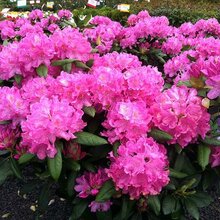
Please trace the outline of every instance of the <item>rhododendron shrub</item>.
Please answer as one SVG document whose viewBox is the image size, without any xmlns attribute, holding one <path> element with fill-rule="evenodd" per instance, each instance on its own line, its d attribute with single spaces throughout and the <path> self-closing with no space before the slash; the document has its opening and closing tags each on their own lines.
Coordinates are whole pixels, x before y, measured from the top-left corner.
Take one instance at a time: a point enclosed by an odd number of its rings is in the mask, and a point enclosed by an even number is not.
<svg viewBox="0 0 220 220">
<path fill-rule="evenodd" d="M 9 176 L 14 175 L 21 179 L 23 168 L 32 166 L 42 190 L 38 203 L 37 218 L 45 211 L 45 202 L 42 202 L 42 195 L 47 196 L 53 184 L 59 187 L 58 195 L 71 201 L 73 212 L 70 219 L 103 219 L 103 215 L 109 219 L 182 219 L 186 211 L 196 219 L 200 219 L 198 209 L 211 203 L 212 199 L 205 191 L 219 180 L 217 173 L 220 163 L 220 116 L 219 112 L 220 98 L 220 25 L 216 19 L 201 20 L 194 24 L 186 23 L 177 28 L 170 26 L 167 17 L 153 17 L 146 11 L 130 16 L 125 26 L 106 17 L 96 16 L 89 21 L 87 16 L 84 24 L 74 20 L 70 11 L 62 10 L 56 15 L 45 15 L 41 10 L 33 10 L 27 18 L 20 17 L 10 21 L 6 20 L 0 22 L 0 171 L 0 185 Z"/>
</svg>

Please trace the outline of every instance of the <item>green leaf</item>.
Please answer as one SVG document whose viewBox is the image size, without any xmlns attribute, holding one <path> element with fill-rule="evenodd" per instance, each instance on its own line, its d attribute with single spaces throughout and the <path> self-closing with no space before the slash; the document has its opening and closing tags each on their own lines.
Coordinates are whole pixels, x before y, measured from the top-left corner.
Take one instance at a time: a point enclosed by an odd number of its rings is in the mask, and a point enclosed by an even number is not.
<svg viewBox="0 0 220 220">
<path fill-rule="evenodd" d="M 218 178 L 218 177 L 214 170 L 213 169 L 209 170 L 211 169 L 208 170 L 207 169 L 203 175 L 202 180 L 202 186 L 204 191 L 208 189 L 208 188 L 213 186 Z"/>
<path fill-rule="evenodd" d="M 30 154 L 26 153 L 28 154 L 24 154 L 19 158 L 18 162 L 19 164 L 23 164 L 28 162 L 34 158 L 35 156 L 36 155 Z"/>
<path fill-rule="evenodd" d="M 108 144 L 107 140 L 96 135 L 92 134 L 88 132 L 78 132 L 74 135 L 78 138 L 75 139 L 75 143 L 76 141 L 77 143 L 89 146 L 96 146 Z"/>
<path fill-rule="evenodd" d="M 62 66 L 68 64 L 70 64 L 78 60 L 74 59 L 64 59 L 62 60 L 57 60 L 52 62 L 52 66 Z"/>
<path fill-rule="evenodd" d="M 87 170 L 90 172 L 96 172 L 96 168 L 94 164 L 89 162 L 90 161 L 82 161 L 82 166 Z"/>
<path fill-rule="evenodd" d="M 175 162 L 174 169 L 177 171 L 181 171 L 183 167 L 185 164 L 185 159 L 183 155 L 181 154 L 180 153 L 177 157 L 176 161 Z"/>
<path fill-rule="evenodd" d="M 11 123 L 13 121 L 11 120 L 3 120 L 5 121 L 0 121 L 0 125 L 6 125 Z"/>
<path fill-rule="evenodd" d="M 121 145 L 119 141 L 118 141 L 114 143 L 113 146 L 113 152 L 114 156 L 118 156 L 118 152 L 117 151 L 120 145 Z"/>
<path fill-rule="evenodd" d="M 66 165 L 64 166 L 73 171 L 79 171 L 80 169 L 80 164 L 78 162 L 71 159 L 66 159 L 64 163 Z"/>
<path fill-rule="evenodd" d="M 63 26 L 67 26 L 66 27 L 70 25 L 70 26 L 74 28 L 77 27 L 76 24 L 66 20 L 64 20 L 64 24 L 67 24 Z"/>
<path fill-rule="evenodd" d="M 96 212 L 96 214 L 97 220 L 112 220 L 112 212 L 111 211 L 107 211 L 105 212 Z"/>
<path fill-rule="evenodd" d="M 83 21 L 83 25 L 86 26 L 87 26 L 92 18 L 92 16 L 93 15 L 90 14 L 86 15 L 86 16 Z"/>
<path fill-rule="evenodd" d="M 9 44 L 8 40 L 4 40 L 3 42 L 3 46 L 7 46 Z"/>
<path fill-rule="evenodd" d="M 50 184 L 46 183 L 43 187 L 40 194 L 38 201 L 38 204 L 39 210 L 43 212 L 46 211 L 46 210 L 48 206 L 50 194 Z"/>
<path fill-rule="evenodd" d="M 191 46 L 189 45 L 185 45 L 182 47 L 182 51 L 187 51 L 191 49 Z"/>
<path fill-rule="evenodd" d="M 134 214 L 133 215 L 131 218 L 131 220 L 143 220 L 142 215 L 140 212 L 138 212 Z"/>
<path fill-rule="evenodd" d="M 17 178 L 22 179 L 22 175 L 20 169 L 16 160 L 12 158 L 10 158 L 10 165 L 13 172 Z"/>
<path fill-rule="evenodd" d="M 63 70 L 64 71 L 68 73 L 70 73 L 72 69 L 72 65 L 73 64 L 70 63 L 66 64 L 62 66 Z"/>
<path fill-rule="evenodd" d="M 90 67 L 89 67 L 84 63 L 80 61 L 78 61 L 78 60 L 74 62 L 75 66 L 82 69 L 86 70 L 90 70 Z"/>
<path fill-rule="evenodd" d="M 62 170 L 62 156 L 61 152 L 63 145 L 61 141 L 58 141 L 56 144 L 57 149 L 57 153 L 54 158 L 48 158 L 48 166 L 50 174 L 51 175 L 53 179 L 57 181 L 58 180 Z"/>
<path fill-rule="evenodd" d="M 121 220 L 126 220 L 127 219 L 127 215 L 128 213 L 126 212 L 130 211 L 128 209 L 128 200 L 125 198 L 123 198 L 122 208 L 121 213 Z"/>
<path fill-rule="evenodd" d="M 41 77 L 46 77 L 48 73 L 48 69 L 46 65 L 42 64 L 37 68 L 37 74 Z"/>
<path fill-rule="evenodd" d="M 207 91 L 209 90 L 205 89 L 200 89 L 196 92 L 198 92 L 198 96 L 205 97 L 203 98 L 207 97 Z"/>
<path fill-rule="evenodd" d="M 10 163 L 9 160 L 7 160 L 1 161 L 0 159 L 0 185 L 2 185 L 7 178 L 12 175 L 13 175 L 13 172 L 10 167 Z"/>
<path fill-rule="evenodd" d="M 127 199 L 129 198 L 124 197 L 123 199 L 122 206 L 120 214 L 120 220 L 126 220 L 130 219 L 130 218 L 134 211 L 133 208 L 134 204 L 135 206 L 135 201 L 133 200 Z"/>
<path fill-rule="evenodd" d="M 18 85 L 20 85 L 23 78 L 22 75 L 16 74 L 14 77 L 15 80 Z"/>
<path fill-rule="evenodd" d="M 80 218 L 88 206 L 89 205 L 89 201 L 88 201 L 84 199 L 80 200 L 76 205 L 74 205 L 72 213 L 70 218 L 68 219 L 71 220 L 76 220 Z"/>
<path fill-rule="evenodd" d="M 158 196 L 149 196 L 148 198 L 148 202 L 149 206 L 154 212 L 157 216 L 160 214 L 161 206 L 160 201 Z"/>
<path fill-rule="evenodd" d="M 181 171 L 182 172 L 187 174 L 188 175 L 193 175 L 197 173 L 197 171 L 193 165 L 192 162 L 194 161 L 190 160 L 190 159 L 184 152 L 183 154 L 185 163 Z"/>
<path fill-rule="evenodd" d="M 200 144 L 199 146 L 198 144 L 198 150 L 197 159 L 199 164 L 202 168 L 204 171 L 206 167 L 209 163 L 209 159 L 211 151 L 211 150 L 209 146 Z"/>
<path fill-rule="evenodd" d="M 209 205 L 213 202 L 213 199 L 208 193 L 204 192 L 197 192 L 197 193 L 189 197 L 190 200 L 196 204 L 196 206 L 200 208 L 205 207 Z"/>
<path fill-rule="evenodd" d="M 201 141 L 206 144 L 210 145 L 214 146 L 212 145 L 216 146 L 220 146 L 220 140 L 219 140 L 215 138 L 209 138 L 207 137 L 203 140 Z"/>
<path fill-rule="evenodd" d="M 185 205 L 186 209 L 191 216 L 193 217 L 197 220 L 199 220 L 199 212 L 198 208 L 195 203 L 190 200 L 186 199 L 188 200 L 185 200 Z"/>
<path fill-rule="evenodd" d="M 176 201 L 174 197 L 169 195 L 165 196 L 164 200 L 163 198 L 162 209 L 164 214 L 167 215 L 174 212 L 175 211 Z"/>
<path fill-rule="evenodd" d="M 171 190 L 172 191 L 176 189 L 175 183 L 174 185 L 172 182 L 168 182 L 170 183 L 168 184 L 164 187 L 164 189 Z"/>
<path fill-rule="evenodd" d="M 108 180 L 102 187 L 96 197 L 95 201 L 98 202 L 104 202 L 110 199 L 112 196 L 113 195 L 116 193 L 115 187 L 112 181 L 110 180 Z"/>
<path fill-rule="evenodd" d="M 156 140 L 160 142 L 162 142 L 172 140 L 173 137 L 169 134 L 165 132 L 158 129 L 151 129 L 150 133 L 149 131 L 149 136 L 150 136 Z"/>
<path fill-rule="evenodd" d="M 187 54 L 187 57 L 190 61 L 195 62 L 196 60 L 196 58 L 191 56 L 192 55 Z"/>
<path fill-rule="evenodd" d="M 189 185 L 190 190 L 191 189 L 197 187 L 200 183 L 202 176 L 201 174 L 196 174 L 192 175 L 188 178 L 185 179 L 188 181 L 188 184 L 191 180 L 193 182 L 190 187 Z M 184 182 L 185 184 L 185 181 Z"/>
<path fill-rule="evenodd" d="M 184 85 L 190 88 L 192 87 L 192 86 L 189 80 L 187 81 L 179 81 L 177 84 L 177 86 L 181 86 Z"/>
<path fill-rule="evenodd" d="M 94 107 L 90 106 L 87 107 L 86 105 L 84 108 L 83 106 L 83 111 L 88 115 L 92 117 L 94 117 L 96 113 L 96 111 Z"/>
<path fill-rule="evenodd" d="M 155 54 L 156 58 L 158 59 L 160 63 L 165 64 L 166 62 L 160 54 Z"/>
<path fill-rule="evenodd" d="M 86 64 L 87 66 L 91 68 L 92 67 L 94 63 L 94 59 L 91 59 L 87 61 Z"/>
<path fill-rule="evenodd" d="M 73 196 L 74 194 L 74 190 L 75 180 L 77 176 L 77 172 L 73 172 L 75 171 L 71 172 L 68 178 L 67 183 L 67 193 L 69 197 Z"/>
<path fill-rule="evenodd" d="M 172 177 L 179 178 L 179 179 L 187 177 L 188 175 L 184 173 L 177 171 L 171 168 L 169 169 L 170 171 L 170 175 L 168 176 Z"/>
</svg>

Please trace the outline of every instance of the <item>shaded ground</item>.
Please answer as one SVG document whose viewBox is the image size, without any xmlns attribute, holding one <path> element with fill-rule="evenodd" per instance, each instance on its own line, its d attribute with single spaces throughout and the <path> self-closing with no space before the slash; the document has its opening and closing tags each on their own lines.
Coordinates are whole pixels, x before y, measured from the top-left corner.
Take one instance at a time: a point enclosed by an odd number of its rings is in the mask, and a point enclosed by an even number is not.
<svg viewBox="0 0 220 220">
<path fill-rule="evenodd" d="M 1 186 L 0 191 L 0 219 L 21 220 L 35 220 L 35 213 L 30 207 L 36 204 L 35 202 L 38 198 L 39 193 L 39 189 L 34 190 L 33 192 L 28 194 L 26 199 L 18 195 L 18 190 L 22 187 L 23 183 L 16 179 L 9 179 Z M 56 200 L 48 207 L 48 211 L 39 219 L 46 220 L 68 220 L 71 213 L 71 206 L 65 201 L 60 200 L 60 198 L 54 195 L 51 199 Z M 214 190 L 209 193 L 215 198 L 215 201 L 208 207 L 201 209 L 201 220 L 220 220 L 220 195 Z M 26 174 L 26 179 L 30 180 L 32 177 Z M 7 214 L 9 216 L 6 218 Z M 4 217 L 5 214 L 5 219 Z"/>
</svg>

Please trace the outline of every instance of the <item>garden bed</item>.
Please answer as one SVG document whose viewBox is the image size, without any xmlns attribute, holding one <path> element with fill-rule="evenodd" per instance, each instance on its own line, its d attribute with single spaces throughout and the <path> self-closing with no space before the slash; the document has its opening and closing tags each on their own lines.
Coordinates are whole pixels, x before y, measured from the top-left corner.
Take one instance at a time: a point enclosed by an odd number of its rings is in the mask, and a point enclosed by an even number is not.
<svg viewBox="0 0 220 220">
<path fill-rule="evenodd" d="M 36 205 L 36 200 L 39 198 L 40 190 L 36 190 L 30 193 L 28 193 L 25 199 L 20 195 L 19 197 L 18 192 L 24 184 L 18 180 L 14 179 L 9 179 L 1 186 L 0 195 L 0 216 L 6 215 L 6 217 L 8 213 L 8 217 L 3 218 L 5 219 L 16 220 L 34 220 L 35 216 L 35 211 L 31 210 L 31 206 Z M 45 220 L 68 220 L 72 212 L 72 207 L 71 203 L 66 200 L 64 200 L 54 194 L 56 189 L 55 187 L 52 196 L 51 194 L 50 200 L 55 200 L 52 204 L 48 206 L 46 213 L 41 216 L 40 219 Z M 215 187 L 215 189 L 208 191 L 215 200 L 207 207 L 200 209 L 201 220 L 220 220 L 220 195 L 219 191 Z M 26 180 L 32 180 L 33 176 L 26 176 Z M 26 175 L 28 175 L 30 169 L 26 170 Z M 189 215 L 187 219 L 192 219 Z"/>
<path fill-rule="evenodd" d="M 219 203 L 217 188 L 219 183 L 220 147 L 220 25 L 216 19 L 200 20 L 194 24 L 186 22 L 177 28 L 169 24 L 167 16 L 153 17 L 146 10 L 130 16 L 124 25 L 107 17 L 86 15 L 77 17 L 67 10 L 60 10 L 57 15 L 44 13 L 39 10 L 34 10 L 25 18 L 9 18 L 0 22 L 0 35 L 1 39 L 0 58 L 0 184 L 7 180 L 2 189 L 2 217 L 13 217 L 17 207 L 25 207 L 26 213 L 39 219 L 42 215 L 46 219 L 65 218 L 71 216 L 70 220 L 86 219 L 111 220 L 183 220 L 192 217 L 197 220 L 213 214 L 212 219 L 217 218 L 215 203 Z M 14 218 L 30 218 L 21 211 L 22 215 Z M 11 176 L 17 177 L 19 181 L 14 181 Z"/>
</svg>

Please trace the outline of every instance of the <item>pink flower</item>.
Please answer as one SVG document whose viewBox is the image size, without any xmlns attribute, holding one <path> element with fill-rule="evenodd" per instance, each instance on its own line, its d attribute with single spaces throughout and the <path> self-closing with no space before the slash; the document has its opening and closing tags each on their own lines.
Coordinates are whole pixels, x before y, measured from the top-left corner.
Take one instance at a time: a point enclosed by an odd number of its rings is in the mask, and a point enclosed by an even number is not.
<svg viewBox="0 0 220 220">
<path fill-rule="evenodd" d="M 13 129 L 11 125 L 0 125 L 0 150 L 11 149 L 16 145 L 16 141 L 20 134 L 17 128 Z"/>
<path fill-rule="evenodd" d="M 30 23 L 26 22 L 25 24 L 21 26 L 19 31 L 17 33 L 19 36 L 24 37 L 29 34 L 33 33 L 34 34 L 43 34 L 43 30 L 41 26 L 39 25 L 31 25 Z"/>
<path fill-rule="evenodd" d="M 81 146 L 79 144 L 72 142 L 67 142 L 63 151 L 63 154 L 68 158 L 70 158 L 74 160 L 80 160 L 86 156 L 86 152 L 84 152 L 81 150 Z"/>
<path fill-rule="evenodd" d="M 0 100 L 0 121 L 9 120 L 13 120 L 13 125 L 20 123 L 20 121 L 24 119 L 27 113 L 27 106 L 26 104 L 21 97 L 19 89 L 18 89 L 15 87 L 10 88 L 8 87 L 0 87 L 0 95 L 1 93 Z"/>
<path fill-rule="evenodd" d="M 72 13 L 68 10 L 59 10 L 58 12 L 58 16 L 61 18 L 67 19 L 67 20 L 71 19 L 72 15 Z"/>
<path fill-rule="evenodd" d="M 169 38 L 168 39 L 164 44 L 163 42 L 162 49 L 164 53 L 172 55 L 180 53 L 183 45 L 180 39 L 173 37 Z"/>
<path fill-rule="evenodd" d="M 50 24 L 48 27 L 48 32 L 49 30 L 52 34 L 53 33 L 58 29 L 59 29 L 59 26 L 56 24 Z"/>
<path fill-rule="evenodd" d="M 220 165 L 220 148 L 219 146 L 217 147 L 212 147 L 212 151 L 210 157 L 210 162 L 212 167 L 215 167 Z"/>
<path fill-rule="evenodd" d="M 110 51 L 115 41 L 116 43 L 120 38 L 122 28 L 121 24 L 117 22 L 111 21 L 111 22 L 107 24 L 105 23 L 100 24 L 96 27 L 92 29 L 85 29 L 84 33 L 88 38 L 91 42 L 97 44 L 97 49 L 98 49 L 100 53 L 105 53 Z"/>
<path fill-rule="evenodd" d="M 0 53 L 0 79 L 4 80 L 8 80 L 12 77 L 17 73 L 17 74 L 21 72 L 21 68 L 18 63 L 19 53 L 19 44 L 17 43 L 12 43 L 7 46 L 8 47 L 3 47 L 1 52 Z"/>
<path fill-rule="evenodd" d="M 123 29 L 120 34 L 120 44 L 123 48 L 127 48 L 127 47 L 131 48 L 133 46 L 138 45 L 139 41 L 139 39 L 145 39 L 143 38 L 149 39 L 160 38 L 164 38 L 171 34 L 172 32 L 172 27 L 169 26 L 169 22 L 167 18 L 163 16 L 159 17 L 151 17 L 146 13 L 142 12 L 139 16 L 141 18 L 137 20 L 137 21 L 134 26 L 130 26 L 126 28 Z"/>
<path fill-rule="evenodd" d="M 13 38 L 16 36 L 15 27 L 15 26 L 14 22 L 6 20 L 2 21 L 0 23 L 1 36 L 1 39 L 4 40 L 8 39 Z"/>
<path fill-rule="evenodd" d="M 99 169 L 97 173 L 87 172 L 85 172 L 82 176 L 77 178 L 75 188 L 74 186 L 75 191 L 79 192 L 78 196 L 81 198 L 86 198 L 90 195 L 94 195 L 93 196 L 97 195 L 100 189 L 105 182 L 109 179 L 104 169 L 100 168 Z"/>
<path fill-rule="evenodd" d="M 15 26 L 17 30 L 18 29 L 20 28 L 27 23 L 30 24 L 30 21 L 23 17 L 18 17 L 15 22 Z"/>
<path fill-rule="evenodd" d="M 190 50 L 191 51 L 186 51 L 182 53 L 178 56 L 174 57 L 167 62 L 164 66 L 164 70 L 165 74 L 169 76 L 170 77 L 177 76 L 178 73 L 184 73 L 191 68 L 190 67 L 191 62 L 188 58 L 187 56 L 190 55 L 191 57 L 195 57 L 196 53 L 194 51 Z"/>
<path fill-rule="evenodd" d="M 38 155 L 39 158 L 42 159 L 46 157 L 46 156 L 53 157 L 56 150 L 54 144 L 57 138 L 62 138 L 68 140 L 75 138 L 74 133 L 82 130 L 85 124 L 82 120 L 83 111 L 77 110 L 71 106 L 69 104 L 66 100 L 59 101 L 57 97 L 50 98 L 42 97 L 39 102 L 34 103 L 30 107 L 30 114 L 27 115 L 27 120 L 21 123 L 23 134 L 22 132 L 23 144 L 29 146 L 29 151 Z M 53 153 L 47 153 L 48 151 Z"/>
<path fill-rule="evenodd" d="M 25 102 L 30 104 L 36 102 L 37 102 L 43 97 L 52 97 L 50 96 L 54 95 L 54 91 L 51 91 L 51 85 L 53 85 L 55 81 L 55 79 L 49 76 L 46 78 L 40 77 L 32 78 L 28 79 L 30 80 L 25 80 L 22 82 L 22 86 L 20 90 L 21 92 L 22 97 L 25 101 Z"/>
<path fill-rule="evenodd" d="M 16 150 L 14 155 L 13 156 L 17 161 L 20 157 L 28 152 L 28 147 L 27 146 L 23 146 L 21 143 L 20 141 L 20 143 L 16 145 L 15 150 Z"/>
<path fill-rule="evenodd" d="M 136 68 L 141 67 L 141 63 L 138 58 L 138 57 L 131 54 L 124 53 L 112 52 L 113 53 L 109 53 L 103 56 L 98 57 L 94 60 L 94 64 L 92 68 L 94 71 L 97 67 L 98 69 L 100 66 L 113 68 L 123 72 L 132 68 Z"/>
<path fill-rule="evenodd" d="M 42 20 L 41 18 L 40 25 L 43 29 L 47 29 L 47 28 L 49 25 L 49 19 L 47 18 L 43 18 Z"/>
<path fill-rule="evenodd" d="M 206 134 L 210 129 L 209 121 L 211 116 L 207 113 L 207 109 L 202 106 L 201 102 L 201 98 L 197 96 L 197 91 L 194 89 L 189 89 L 186 87 L 179 87 L 173 86 L 173 87 L 164 91 L 162 95 L 156 98 L 156 102 L 151 106 L 151 113 L 153 116 L 153 121 L 154 125 L 160 129 L 169 133 L 174 138 L 169 142 L 172 144 L 177 143 L 184 148 L 188 144 L 196 141 L 199 135 L 204 139 Z"/>
<path fill-rule="evenodd" d="M 86 61 L 90 59 L 91 55 L 92 48 L 90 44 L 84 36 L 77 29 L 73 29 L 73 28 L 68 27 L 62 30 L 57 29 L 50 37 L 51 42 L 53 42 L 57 59 L 65 59 L 69 58 L 73 59 L 77 59 L 81 61 Z"/>
<path fill-rule="evenodd" d="M 59 20 L 57 17 L 52 14 L 48 16 L 50 24 L 58 22 Z"/>
<path fill-rule="evenodd" d="M 149 125 L 152 118 L 153 117 L 149 114 L 149 110 L 146 108 L 146 104 L 143 102 L 119 102 L 112 106 L 112 107 L 109 111 L 107 116 L 107 120 L 103 123 L 104 128 L 108 129 L 107 130 L 103 132 L 103 135 L 108 137 L 109 141 L 113 143 L 118 140 L 128 140 L 137 139 L 141 136 L 147 133 L 150 129 L 150 125 Z"/>
<path fill-rule="evenodd" d="M 147 66 L 143 66 L 141 67 L 140 67 L 129 69 L 123 73 L 126 84 L 127 89 L 125 92 L 126 96 L 131 100 L 139 100 L 143 101 L 149 106 L 151 105 L 155 98 L 156 97 L 160 94 L 163 88 L 164 82 L 162 75 L 162 73 L 160 73 L 156 67 Z"/>
<path fill-rule="evenodd" d="M 101 212 L 105 212 L 109 210 L 111 205 L 112 205 L 112 202 L 108 200 L 109 201 L 101 202 L 92 201 L 89 206 L 91 208 L 91 212 L 97 212 L 97 211 Z"/>
<path fill-rule="evenodd" d="M 125 87 L 124 84 L 124 79 L 122 73 L 116 69 L 107 67 L 104 67 L 100 66 L 99 68 L 95 68 L 93 75 L 95 80 L 94 81 L 93 86 L 91 89 L 91 91 L 93 95 L 93 99 L 96 104 L 102 104 L 105 109 L 112 105 L 113 103 L 118 101 L 122 99 L 123 95 L 122 92 Z"/>
<path fill-rule="evenodd" d="M 52 93 L 57 95 L 62 99 L 67 99 L 71 104 L 72 105 L 78 109 L 80 109 L 84 106 L 91 106 L 92 104 L 91 89 L 93 86 L 95 80 L 93 76 L 89 74 L 85 74 L 81 72 L 72 74 L 69 74 L 65 72 L 61 72 L 60 76 L 58 76 L 56 80 L 53 84 L 51 82 L 51 87 L 50 89 Z"/>
<path fill-rule="evenodd" d="M 34 72 L 35 68 L 39 67 L 42 63 L 43 64 L 49 67 L 51 59 L 54 57 L 54 53 L 55 53 L 52 41 L 44 34 L 38 34 L 34 33 L 32 34 L 28 34 L 25 38 L 20 41 L 18 50 L 19 52 L 18 65 L 19 65 L 21 69 L 21 73 L 25 76 L 30 75 L 30 73 Z"/>
<path fill-rule="evenodd" d="M 209 91 L 207 95 L 209 99 L 214 99 L 220 96 L 220 75 L 218 75 L 210 77 L 207 81 L 206 79 L 206 84 L 209 86 L 211 86 L 211 90 Z"/>
<path fill-rule="evenodd" d="M 32 11 L 31 11 L 28 16 L 30 20 L 39 20 L 43 18 L 43 12 L 41 10 L 37 9 L 36 9 Z"/>
<path fill-rule="evenodd" d="M 131 26 L 135 25 L 138 21 L 143 20 L 149 18 L 150 18 L 150 16 L 148 12 L 148 11 L 145 10 L 140 12 L 136 15 L 133 14 L 128 17 L 128 21 L 127 21 L 130 26 Z"/>
<path fill-rule="evenodd" d="M 111 24 L 112 20 L 110 18 L 103 16 L 95 16 L 95 18 L 94 16 L 90 22 L 91 24 L 95 25 L 99 25 L 104 24 L 102 25 L 107 25 Z"/>
<path fill-rule="evenodd" d="M 141 137 L 136 141 L 129 141 L 119 147 L 118 152 L 118 156 L 114 156 L 112 152 L 110 155 L 111 164 L 107 172 L 109 177 L 112 178 L 116 186 L 116 189 L 121 189 L 124 194 L 129 194 L 132 199 L 139 199 L 143 195 L 155 195 L 159 194 L 163 187 L 168 184 L 169 180 L 169 171 L 167 170 L 168 162 L 166 155 L 166 151 L 164 147 L 154 142 L 152 138 Z"/>
</svg>

